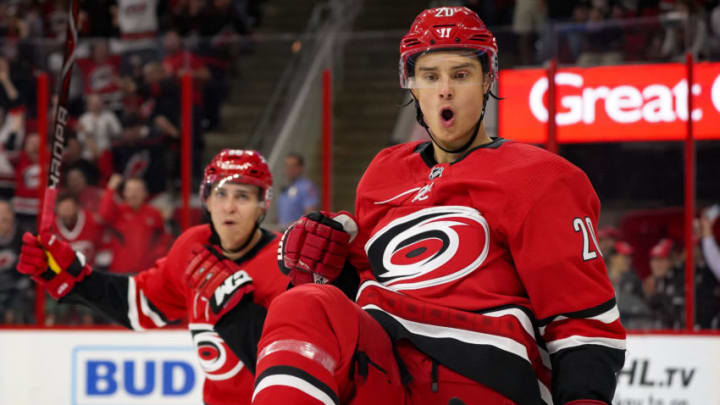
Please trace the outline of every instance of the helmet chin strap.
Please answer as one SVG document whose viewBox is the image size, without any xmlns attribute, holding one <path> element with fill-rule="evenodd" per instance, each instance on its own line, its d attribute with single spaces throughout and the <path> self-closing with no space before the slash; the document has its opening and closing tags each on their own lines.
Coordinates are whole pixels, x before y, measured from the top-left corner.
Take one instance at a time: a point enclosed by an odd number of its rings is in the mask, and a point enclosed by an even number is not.
<svg viewBox="0 0 720 405">
<path fill-rule="evenodd" d="M 489 96 L 489 92 L 484 94 L 482 111 L 478 120 L 473 129 L 470 139 L 462 146 L 456 149 L 448 149 L 440 145 L 431 132 L 425 120 L 417 99 L 413 94 L 417 111 L 417 119 L 420 125 L 424 128 L 434 144 L 436 146 L 446 153 L 453 154 L 461 153 L 467 150 L 474 142 L 478 134 L 479 128 L 483 120 L 486 110 L 486 106 Z"/>
</svg>

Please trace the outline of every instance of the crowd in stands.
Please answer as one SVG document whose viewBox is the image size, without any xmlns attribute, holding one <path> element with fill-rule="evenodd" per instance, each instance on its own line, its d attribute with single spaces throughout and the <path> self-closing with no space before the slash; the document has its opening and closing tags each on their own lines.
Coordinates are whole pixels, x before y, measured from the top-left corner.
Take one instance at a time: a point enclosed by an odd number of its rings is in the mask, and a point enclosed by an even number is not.
<svg viewBox="0 0 720 405">
<path fill-rule="evenodd" d="M 220 108 L 237 67 L 232 62 L 250 47 L 249 35 L 261 21 L 260 0 L 81 0 L 79 54 L 71 86 L 69 105 L 71 116 L 63 167 L 62 191 L 57 201 L 54 231 L 86 255 L 96 269 L 124 273 L 139 271 L 164 254 L 171 240 L 173 209 L 166 196 L 179 186 L 180 78 L 188 73 L 193 79 L 193 168 L 200 169 L 204 132 L 220 125 Z M 720 0 L 588 0 L 566 1 L 532 0 L 462 0 L 430 2 L 474 8 L 491 27 L 509 26 L 509 31 L 498 30 L 498 36 L 511 35 L 501 59 L 501 67 L 536 64 L 556 55 L 561 63 L 587 65 L 680 60 L 688 48 L 699 59 L 720 59 Z M 51 90 L 61 68 L 68 0 L 15 0 L 0 2 L 0 323 L 33 323 L 34 287 L 14 270 L 23 231 L 36 228 L 42 179 L 40 171 L 36 73 L 48 71 Z M 603 229 L 597 237 L 616 292 L 621 316 L 628 329 L 679 329 L 685 327 L 684 242 L 675 235 L 658 236 L 650 245 L 636 243 L 619 229 Z M 712 228 L 718 229 L 717 215 L 699 217 L 695 255 L 695 289 L 696 327 L 720 329 L 720 251 Z M 47 324 L 99 322 L 89 312 L 48 302 Z M 48 110 L 54 111 L 55 95 Z"/>
<path fill-rule="evenodd" d="M 720 0 L 584 0 L 562 1 L 536 0 L 458 0 L 454 1 L 433 1 L 430 5 L 464 5 L 476 11 L 487 24 L 494 28 L 499 41 L 507 51 L 501 56 L 501 66 L 530 65 L 541 63 L 551 57 L 557 56 L 560 63 L 587 66 L 616 64 L 626 62 L 656 62 L 684 60 L 686 50 L 690 50 L 696 59 L 720 59 Z M 501 28 L 511 26 L 509 38 Z"/>
<path fill-rule="evenodd" d="M 188 74 L 192 79 L 193 143 L 192 148 L 193 176 L 196 182 L 202 167 L 203 133 L 220 125 L 220 108 L 226 96 L 230 78 L 236 73 L 238 56 L 249 49 L 250 33 L 261 22 L 260 0 L 79 0 L 79 39 L 68 101 L 70 115 L 62 171 L 62 187 L 55 209 L 57 218 L 52 230 L 84 254 L 96 269 L 126 273 L 144 269 L 165 253 L 172 239 L 175 195 L 179 186 L 181 119 L 181 79 Z M 48 72 L 48 89 L 56 89 L 58 73 L 62 67 L 69 0 L 16 0 L 0 2 L 0 250 L 0 323 L 25 323 L 33 321 L 33 288 L 13 271 L 18 254 L 18 241 L 24 231 L 36 229 L 42 184 L 37 90 L 39 73 Z M 76 308 L 65 310 L 49 301 L 46 324 L 96 322 L 89 312 Z M 49 93 L 48 127 L 52 122 L 58 95 Z"/>
<path fill-rule="evenodd" d="M 617 303 L 623 323 L 628 329 L 686 329 L 686 291 L 685 268 L 686 253 L 683 238 L 668 235 L 657 240 L 649 250 L 641 251 L 628 240 L 634 240 L 636 246 L 643 243 L 636 238 L 612 226 L 599 229 L 599 246 L 604 255 L 610 279 L 615 289 Z M 720 207 L 712 206 L 704 211 L 695 221 L 695 233 L 693 239 L 694 283 L 694 329 L 720 329 L 720 250 L 717 236 L 720 232 L 720 223 L 717 219 Z"/>
</svg>

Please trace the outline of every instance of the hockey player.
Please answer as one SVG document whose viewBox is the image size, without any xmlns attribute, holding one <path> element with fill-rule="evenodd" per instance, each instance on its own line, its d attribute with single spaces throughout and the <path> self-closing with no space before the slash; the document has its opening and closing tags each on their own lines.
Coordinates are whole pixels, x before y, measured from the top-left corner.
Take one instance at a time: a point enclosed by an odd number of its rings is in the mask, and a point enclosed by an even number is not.
<svg viewBox="0 0 720 405">
<path fill-rule="evenodd" d="M 497 73 L 497 45 L 494 37 L 475 13 L 464 7 L 444 7 L 422 11 L 400 43 L 400 78 L 415 100 L 418 119 L 431 136 L 431 142 L 419 141 L 383 149 L 370 164 L 357 187 L 356 221 L 348 214 L 314 213 L 302 218 L 285 232 L 278 259 L 295 284 L 301 284 L 277 298 L 269 308 L 258 354 L 253 404 L 370 404 L 595 405 L 610 404 L 625 354 L 625 334 L 595 235 L 600 203 L 585 173 L 565 160 L 536 147 L 488 137 L 483 124 L 484 109 Z M 362 278 L 355 305 L 330 285 L 309 284 L 331 281 L 341 272 L 346 256 Z"/>
<path fill-rule="evenodd" d="M 189 228 L 179 237 L 167 255 L 150 268 L 130 277 L 92 271 L 81 254 L 74 251 L 56 236 L 25 234 L 18 269 L 46 287 L 51 296 L 63 302 L 86 304 L 125 326 L 137 330 L 156 328 L 186 318 L 197 352 L 199 362 L 206 375 L 204 386 L 204 403 L 210 405 L 250 404 L 257 342 L 269 301 L 287 288 L 289 281 L 277 268 L 276 256 L 279 237 L 259 226 L 267 211 L 271 198 L 272 176 L 263 157 L 255 151 L 225 149 L 216 156 L 205 169 L 201 189 L 201 195 L 212 223 Z"/>
</svg>

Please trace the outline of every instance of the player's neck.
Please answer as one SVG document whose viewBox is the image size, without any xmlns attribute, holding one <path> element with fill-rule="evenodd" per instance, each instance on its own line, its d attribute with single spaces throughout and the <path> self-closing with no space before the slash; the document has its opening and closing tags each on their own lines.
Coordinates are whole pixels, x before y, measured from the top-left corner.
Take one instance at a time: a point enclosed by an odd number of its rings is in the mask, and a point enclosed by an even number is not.
<svg viewBox="0 0 720 405">
<path fill-rule="evenodd" d="M 223 250 L 223 254 L 230 260 L 235 260 L 243 256 L 257 245 L 262 236 L 262 232 L 259 228 L 255 230 L 254 234 L 250 236 L 252 238 L 251 242 L 246 245 L 242 250 L 235 252 L 229 251 L 225 249 L 226 248 L 221 246 Z"/>
<path fill-rule="evenodd" d="M 492 139 L 488 136 L 483 125 L 478 128 L 478 133 L 471 145 L 470 145 L 462 151 L 457 153 L 449 153 L 443 150 L 433 143 L 434 155 L 436 162 L 441 164 L 454 162 L 464 156 L 467 151 L 479 146 L 486 144 L 491 143 Z M 467 143 L 467 138 L 463 141 Z M 446 147 L 446 149 L 454 149 L 450 148 Z"/>
</svg>

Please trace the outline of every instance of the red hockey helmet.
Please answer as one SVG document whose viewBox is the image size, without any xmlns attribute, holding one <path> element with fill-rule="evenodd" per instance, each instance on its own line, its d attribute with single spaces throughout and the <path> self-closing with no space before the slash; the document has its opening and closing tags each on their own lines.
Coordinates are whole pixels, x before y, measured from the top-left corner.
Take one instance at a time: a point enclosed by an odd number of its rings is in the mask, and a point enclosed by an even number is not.
<svg viewBox="0 0 720 405">
<path fill-rule="evenodd" d="M 200 191 L 202 200 L 206 200 L 210 193 L 212 186 L 220 182 L 247 184 L 258 186 L 264 194 L 264 202 L 265 208 L 268 208 L 272 199 L 272 186 L 273 184 L 272 175 L 264 157 L 259 152 L 252 150 L 228 149 L 224 149 L 216 155 L 206 167 L 205 169 Z"/>
<path fill-rule="evenodd" d="M 402 39 L 400 45 L 400 79 L 401 87 L 406 88 L 414 87 L 411 79 L 414 75 L 414 61 L 422 53 L 441 50 L 467 50 L 487 55 L 489 64 L 487 68 L 490 75 L 491 84 L 497 77 L 497 56 L 498 50 L 496 39 L 476 13 L 466 7 L 441 7 L 425 10 L 418 15 L 407 33 Z"/>
</svg>

